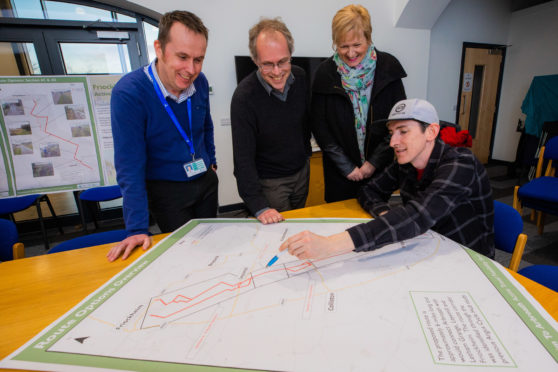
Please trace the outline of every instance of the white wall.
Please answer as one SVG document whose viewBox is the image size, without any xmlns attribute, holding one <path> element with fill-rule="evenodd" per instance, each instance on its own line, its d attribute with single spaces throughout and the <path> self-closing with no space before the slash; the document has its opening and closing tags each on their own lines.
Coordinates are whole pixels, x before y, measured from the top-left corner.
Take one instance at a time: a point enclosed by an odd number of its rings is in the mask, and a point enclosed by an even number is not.
<svg viewBox="0 0 558 372">
<path fill-rule="evenodd" d="M 131 2 L 162 13 L 175 9 L 189 10 L 200 16 L 209 30 L 209 43 L 203 69 L 214 89 L 214 94 L 211 98 L 211 111 L 215 126 L 215 135 L 220 182 L 219 193 L 220 205 L 227 205 L 240 202 L 233 173 L 231 133 L 230 126 L 220 124 L 230 117 L 230 101 L 236 85 L 233 55 L 248 55 L 248 31 L 262 16 L 271 17 L 281 16 L 291 31 L 295 40 L 295 56 L 328 56 L 332 54 L 331 39 L 331 20 L 336 11 L 347 4 L 334 0 L 291 0 L 275 1 L 253 0 L 208 0 L 204 1 L 182 0 L 135 0 Z M 426 97 L 428 69 L 430 30 L 398 29 L 393 26 L 394 2 L 379 0 L 366 0 L 359 2 L 371 12 L 373 31 L 373 40 L 378 49 L 392 53 L 399 59 L 409 75 L 404 81 L 407 95 L 411 97 Z"/>
<path fill-rule="evenodd" d="M 493 159 L 509 161 L 514 161 L 520 134 L 514 130 L 521 115 L 521 105 L 528 90 L 533 77 L 541 75 L 558 74 L 558 0 L 535 7 L 512 13 L 508 42 L 510 46 L 507 51 L 500 103 L 493 152 Z"/>
<path fill-rule="evenodd" d="M 506 44 L 511 14 L 509 0 L 453 0 L 445 9 L 431 31 L 430 62 L 428 73 L 428 99 L 437 109 L 441 120 L 455 122 L 456 106 L 458 94 L 463 42 L 470 42 L 494 44 Z"/>
</svg>

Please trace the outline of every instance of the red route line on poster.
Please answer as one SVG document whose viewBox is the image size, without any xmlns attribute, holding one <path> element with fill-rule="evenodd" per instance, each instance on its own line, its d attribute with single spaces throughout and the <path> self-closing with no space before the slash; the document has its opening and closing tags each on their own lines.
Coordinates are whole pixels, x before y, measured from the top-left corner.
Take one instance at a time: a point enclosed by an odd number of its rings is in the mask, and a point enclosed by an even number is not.
<svg viewBox="0 0 558 372">
<path fill-rule="evenodd" d="M 79 149 L 79 144 L 71 142 L 71 141 L 56 135 L 47 131 L 48 122 L 49 120 L 48 116 L 44 116 L 36 115 L 33 112 L 38 105 L 38 103 L 34 100 L 33 99 L 34 105 L 34 106 L 32 110 L 31 111 L 30 115 L 41 119 L 46 119 L 44 130 L 45 133 L 52 136 L 76 146 L 76 149 L 74 155 L 74 160 L 75 160 L 80 163 L 84 166 L 90 169 L 94 169 L 93 168 L 77 158 L 76 156 Z"/>
<path fill-rule="evenodd" d="M 153 317 L 165 319 L 190 308 L 222 294 L 231 291 L 249 286 L 252 282 L 253 278 L 279 271 L 283 271 L 283 269 L 278 269 L 274 270 L 269 270 L 234 284 L 227 283 L 222 281 L 201 292 L 192 298 L 181 295 L 177 295 L 171 302 L 166 302 L 158 297 L 155 301 L 161 302 L 165 307 L 174 303 L 179 303 L 183 302 L 188 303 L 200 297 L 206 293 L 220 286 L 227 286 L 231 288 L 226 288 L 208 297 L 204 298 L 199 301 L 167 315 L 163 315 L 149 314 Z M 313 264 L 307 261 L 291 268 L 286 268 L 287 271 L 296 272 L 307 268 Z"/>
</svg>

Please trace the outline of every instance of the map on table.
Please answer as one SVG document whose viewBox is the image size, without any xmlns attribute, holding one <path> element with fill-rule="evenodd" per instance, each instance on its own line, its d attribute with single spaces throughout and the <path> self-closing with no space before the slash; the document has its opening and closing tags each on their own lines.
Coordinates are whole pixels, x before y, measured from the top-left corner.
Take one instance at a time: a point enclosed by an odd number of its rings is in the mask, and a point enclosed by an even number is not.
<svg viewBox="0 0 558 372">
<path fill-rule="evenodd" d="M 285 253 L 270 269 L 265 266 L 284 240 L 297 232 L 308 230 L 325 236 L 336 233 L 367 220 L 347 219 L 299 219 L 265 226 L 255 220 L 212 219 L 190 221 L 154 247 L 1 363 L 0 367 L 72 371 L 92 367 L 119 370 L 224 370 L 237 369 L 288 371 L 460 371 L 477 367 L 482 371 L 558 371 L 558 325 L 537 302 L 498 264 L 432 231 L 415 238 L 370 252 L 345 254 L 318 260 L 299 260 Z"/>
</svg>

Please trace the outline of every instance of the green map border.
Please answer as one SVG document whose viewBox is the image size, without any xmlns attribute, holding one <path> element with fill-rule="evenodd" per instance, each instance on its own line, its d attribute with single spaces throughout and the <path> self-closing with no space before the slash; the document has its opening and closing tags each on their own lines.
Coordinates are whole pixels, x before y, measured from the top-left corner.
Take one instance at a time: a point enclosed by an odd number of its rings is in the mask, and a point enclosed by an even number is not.
<svg viewBox="0 0 558 372">
<path fill-rule="evenodd" d="M 126 370 L 148 370 L 173 371 L 179 368 L 185 371 L 229 371 L 233 370 L 248 371 L 247 369 L 227 367 L 205 366 L 190 364 L 159 362 L 110 357 L 106 357 L 47 351 L 50 347 L 117 292 L 125 285 L 199 224 L 206 223 L 261 223 L 254 219 L 201 219 L 191 221 L 170 235 L 93 293 L 90 297 L 50 326 L 49 330 L 39 337 L 34 338 L 32 343 L 12 356 L 12 360 L 20 361 L 107 368 Z M 551 355 L 558 361 L 558 331 L 554 330 L 550 325 L 512 284 L 496 266 L 491 260 L 475 252 L 465 248 L 468 254 L 525 323 Z M 354 218 L 305 218 L 303 219 L 288 219 L 287 223 L 329 223 L 366 222 L 370 219 Z M 519 303 L 527 305 L 528 312 L 520 311 L 524 307 L 518 307 Z M 538 325 L 544 325 L 546 333 L 539 329 Z M 548 335 L 552 336 L 552 340 L 548 340 Z"/>
<path fill-rule="evenodd" d="M 5 173 L 8 186 L 7 195 L 9 197 L 14 196 L 15 194 L 14 188 L 11 175 L 11 170 L 9 166 L 7 155 L 7 149 L 5 148 L 4 131 L 0 131 L 0 151 L 2 156 L 1 161 L 2 159 L 5 169 Z M 6 126 L 4 122 L 3 113 L 0 117 L 0 124 L 4 129 Z"/>
<path fill-rule="evenodd" d="M 535 308 L 512 282 L 499 270 L 494 261 L 468 248 L 463 247 L 476 264 L 516 313 L 554 359 L 558 363 L 558 330 L 554 329 L 550 324 Z"/>
</svg>

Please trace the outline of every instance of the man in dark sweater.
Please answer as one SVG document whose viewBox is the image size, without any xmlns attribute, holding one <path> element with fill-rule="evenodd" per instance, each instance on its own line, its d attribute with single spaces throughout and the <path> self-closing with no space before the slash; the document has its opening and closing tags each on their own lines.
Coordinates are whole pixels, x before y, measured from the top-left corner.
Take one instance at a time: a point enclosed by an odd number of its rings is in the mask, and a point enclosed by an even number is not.
<svg viewBox="0 0 558 372">
<path fill-rule="evenodd" d="M 388 244 L 412 238 L 431 229 L 490 258 L 494 258 L 493 219 L 494 213 L 491 187 L 484 167 L 469 149 L 450 147 L 437 138 L 439 127 L 437 113 L 431 104 L 423 100 L 410 99 L 398 102 L 391 110 L 387 125 L 391 137 L 390 146 L 394 149 L 396 160 L 363 188 L 359 196 L 359 201 L 363 208 L 377 218 L 372 221 L 351 227 L 347 231 L 327 237 L 322 237 L 307 231 L 290 237 L 280 248 L 302 259 L 319 258 L 350 251 L 367 251 L 377 249 Z M 386 203 L 395 189 L 400 189 L 403 204 L 392 209 Z"/>
<path fill-rule="evenodd" d="M 308 192 L 309 174 L 310 136 L 308 113 L 308 84 L 304 70 L 296 66 L 291 66 L 291 58 L 294 41 L 285 24 L 280 19 L 263 19 L 249 31 L 249 45 L 252 59 L 259 68 L 241 81 L 234 93 L 231 104 L 231 116 L 234 162 L 234 173 L 236 177 L 239 193 L 250 212 L 264 224 L 282 221 L 281 211 L 304 207 Z"/>
</svg>

